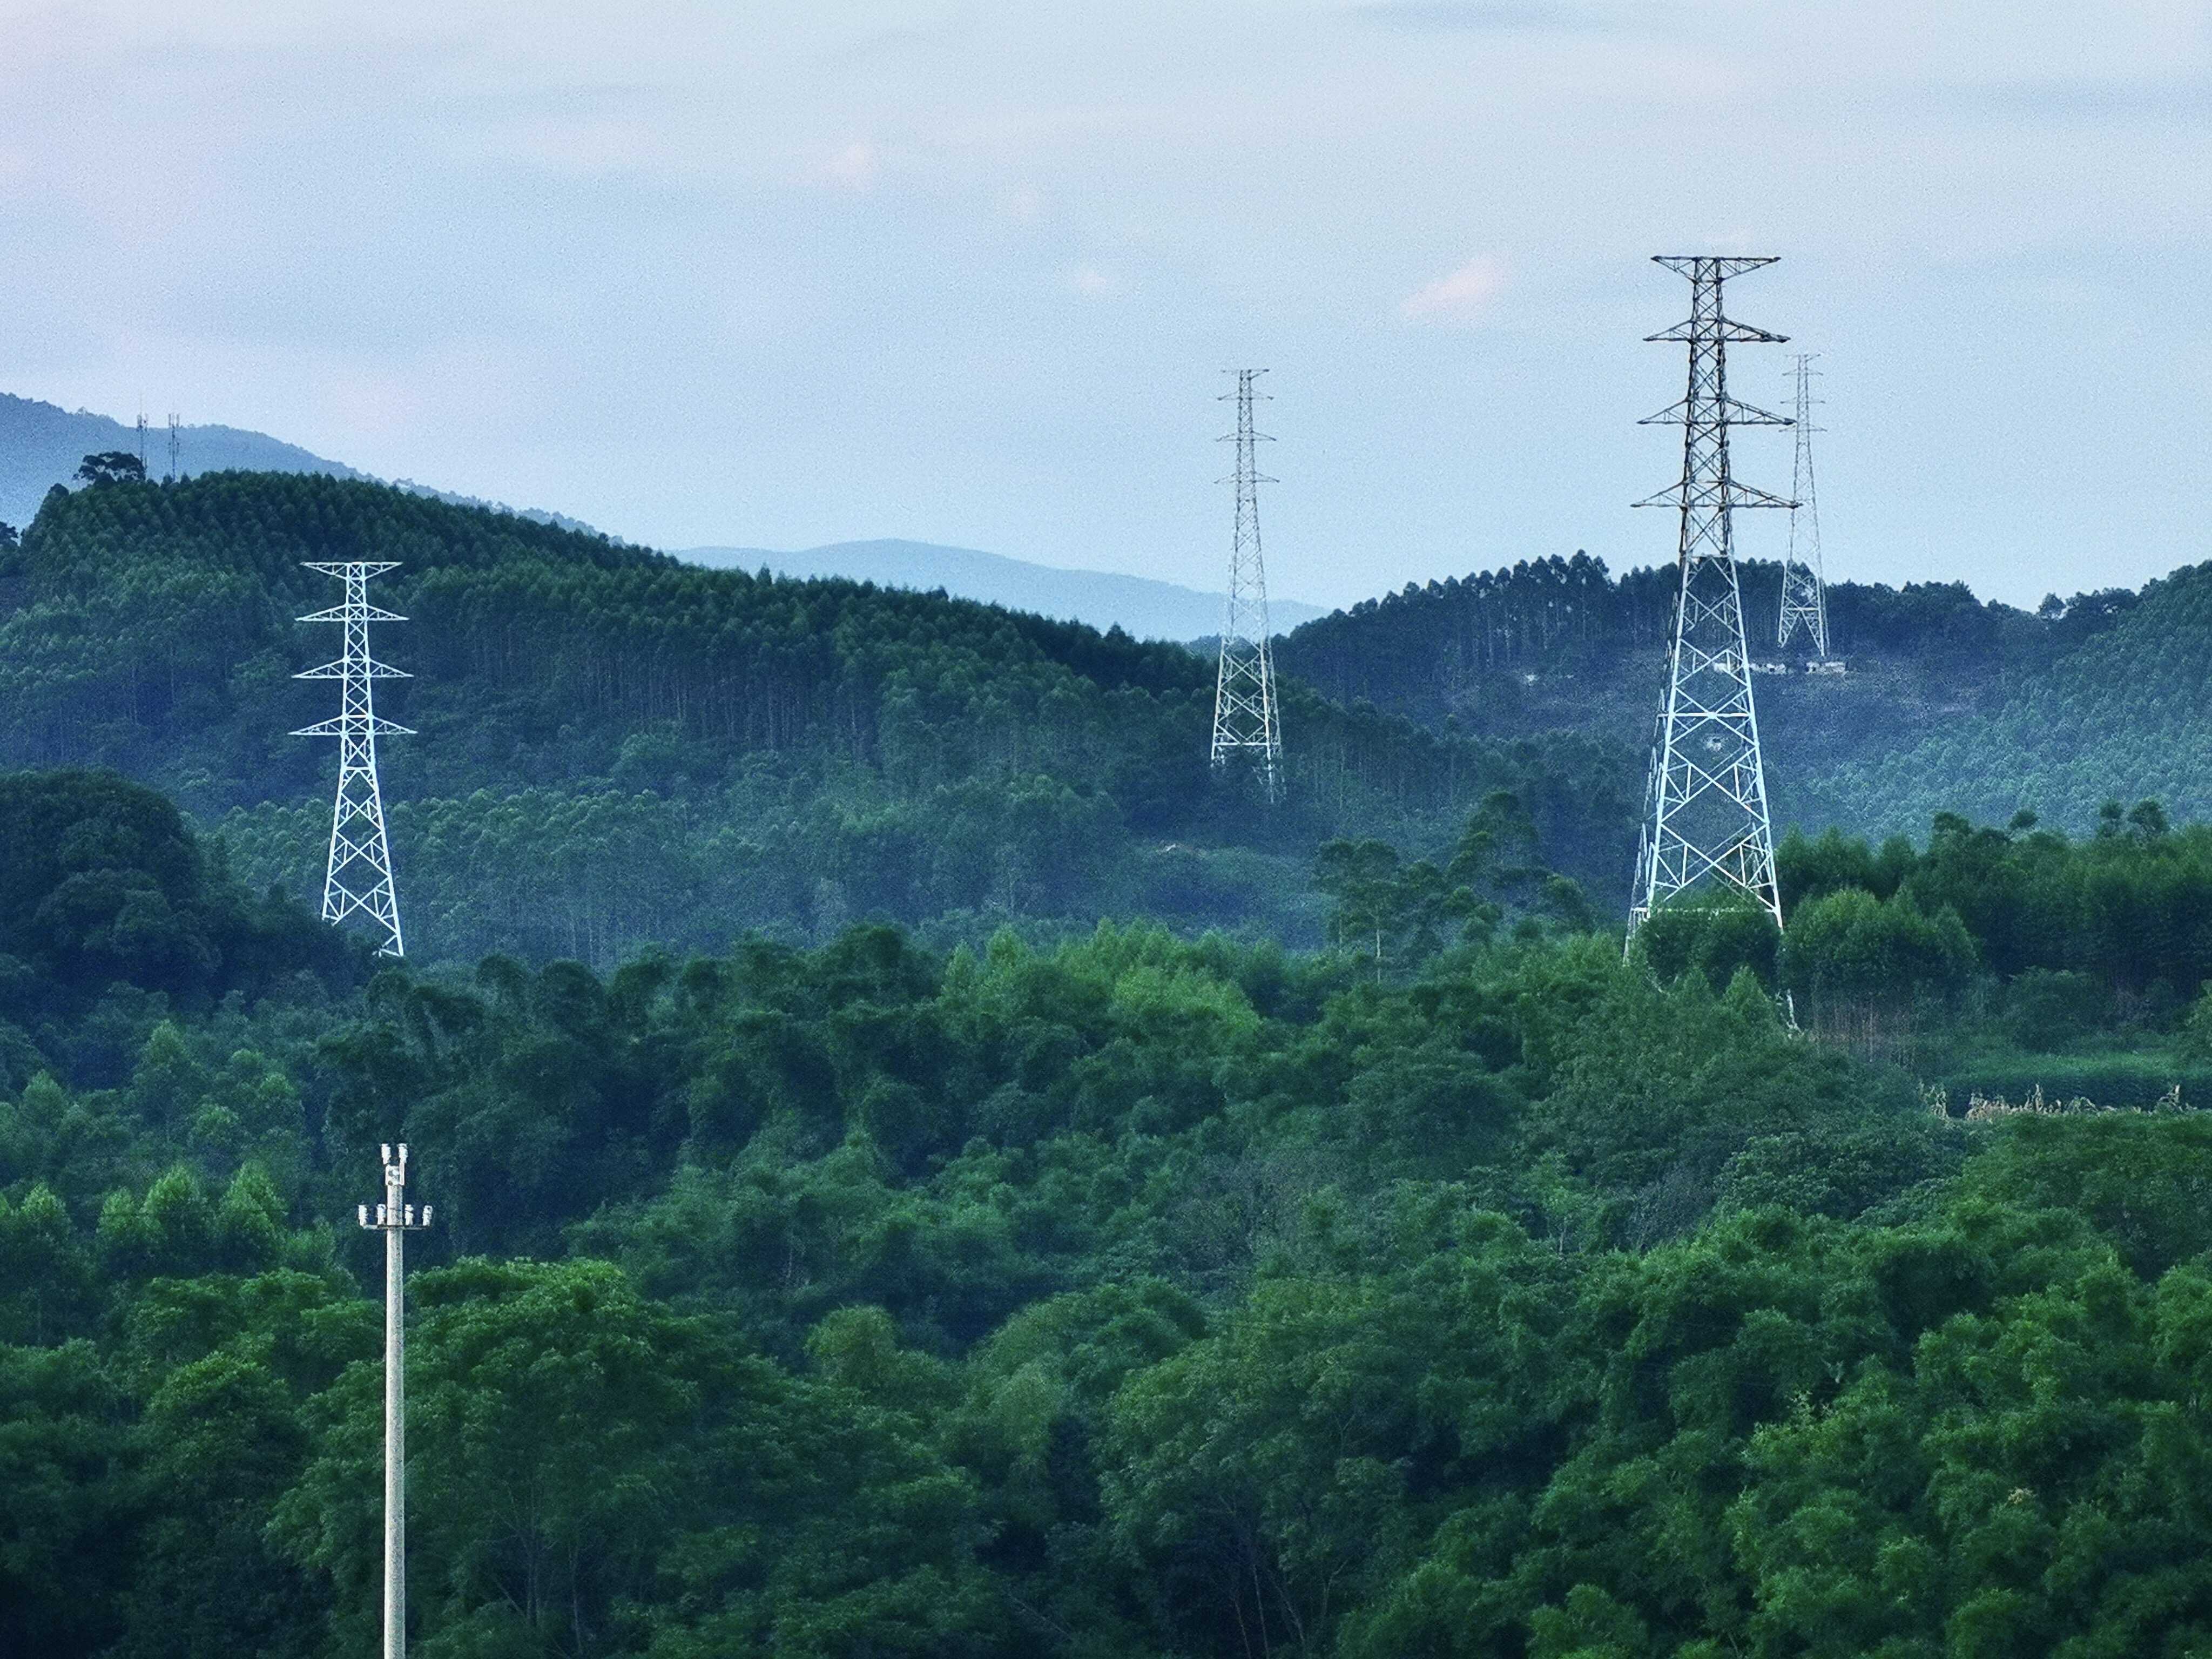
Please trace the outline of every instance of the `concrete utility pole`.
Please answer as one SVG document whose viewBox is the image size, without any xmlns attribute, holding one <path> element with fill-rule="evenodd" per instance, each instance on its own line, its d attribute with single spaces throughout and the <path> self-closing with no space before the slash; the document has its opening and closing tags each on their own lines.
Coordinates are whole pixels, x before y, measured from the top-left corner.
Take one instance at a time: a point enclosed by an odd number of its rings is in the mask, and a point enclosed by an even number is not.
<svg viewBox="0 0 2212 1659">
<path fill-rule="evenodd" d="M 386 1235 L 385 1465 L 383 1659 L 404 1659 L 405 1643 L 404 1338 L 404 1234 L 429 1227 L 433 1207 L 425 1204 L 417 1217 L 415 1206 L 404 1201 L 408 1146 L 380 1146 L 386 1192 L 383 1202 L 357 1208 L 361 1226 Z"/>
</svg>

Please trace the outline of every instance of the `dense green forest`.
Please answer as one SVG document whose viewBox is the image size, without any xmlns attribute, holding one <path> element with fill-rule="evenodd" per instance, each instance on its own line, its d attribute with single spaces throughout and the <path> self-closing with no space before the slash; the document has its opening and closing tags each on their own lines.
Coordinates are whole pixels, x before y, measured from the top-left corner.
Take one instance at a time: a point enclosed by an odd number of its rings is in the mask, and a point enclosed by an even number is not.
<svg viewBox="0 0 2212 1659">
<path fill-rule="evenodd" d="M 417 677 L 384 685 L 385 710 L 420 732 L 383 752 L 402 901 L 416 952 L 466 961 L 493 949 L 612 967 L 640 944 L 716 951 L 748 929 L 816 944 L 865 919 L 902 924 L 939 949 L 1013 925 L 1037 941 L 1079 934 L 1102 915 L 1319 946 L 1326 916 L 1304 877 L 1316 848 L 1334 837 L 1386 842 L 1411 859 L 1443 861 L 1467 812 L 1500 787 L 1525 803 L 1551 864 L 1575 877 L 1600 915 L 1621 908 L 1674 582 L 1667 574 L 1554 558 L 1400 593 L 1307 625 L 1280 642 L 1290 798 L 1272 812 L 1204 763 L 1212 665 L 1193 652 L 927 594 L 700 569 L 592 535 L 352 480 L 231 472 L 165 485 L 121 480 L 52 493 L 17 545 L 0 550 L 0 761 L 111 766 L 162 788 L 220 836 L 242 883 L 309 898 L 319 890 L 333 756 L 286 732 L 327 714 L 328 686 L 289 678 L 336 646 L 293 617 L 331 602 L 330 584 L 300 561 L 372 555 L 404 562 L 380 590 L 410 622 L 381 632 L 379 651 Z M 2080 834 L 2106 799 L 2154 796 L 2191 817 L 2212 813 L 2212 777 L 2187 732 L 2212 707 L 2201 665 L 2212 623 L 2212 571 L 2186 571 L 2146 589 L 2050 599 L 2035 615 L 1978 601 L 1961 586 L 1832 586 L 1832 637 L 1850 674 L 1762 676 L 1758 693 L 1779 823 L 1916 836 L 1943 810 L 2001 823 L 2023 806 Z M 1779 574 L 1753 561 L 1743 568 L 1747 615 L 1772 610 Z"/>
<path fill-rule="evenodd" d="M 1136 923 L 1040 945 L 1010 930 L 940 952 L 890 927 L 854 926 L 824 944 L 637 954 L 609 975 L 572 962 L 380 969 L 297 908 L 254 896 L 164 799 L 113 774 L 59 770 L 0 777 L 0 1651 L 46 1656 L 337 1656 L 374 1641 L 379 1537 L 378 1254 L 350 1215 L 376 1180 L 375 1142 L 404 1135 L 440 1224 L 418 1246 L 410 1346 L 413 1650 L 430 1659 L 727 1655 L 1408 1656 L 2186 1655 L 2212 1644 L 2212 1448 L 2202 1406 L 2212 1364 L 2212 1134 L 2197 1108 L 2212 1079 L 2212 830 L 2117 805 L 2086 836 L 1939 821 L 1919 843 L 1795 837 L 1784 851 L 1788 933 L 1722 905 L 1662 914 L 1625 963 L 1512 798 L 1484 799 L 1433 864 L 1370 840 L 1331 842 L 1305 878 L 1333 945 L 1312 954 Z"/>
<path fill-rule="evenodd" d="M 54 492 L 0 568 L 0 1651 L 80 1659 L 334 1659 L 374 1641 L 379 1571 L 380 1251 L 350 1219 L 398 1138 L 440 1223 L 416 1247 L 410 1349 L 413 1650 L 428 1659 L 701 1659 L 738 1652 L 1090 1659 L 2185 1655 L 2212 1648 L 2206 1390 L 2212 1370 L 2212 824 L 2190 749 L 2211 570 L 2019 613 L 1952 589 L 1833 590 L 1846 678 L 1763 680 L 1778 796 L 1800 822 L 1778 850 L 1787 925 L 1711 898 L 1662 909 L 1624 951 L 1615 914 L 1668 584 L 1556 560 L 1359 608 L 1284 643 L 1291 794 L 1274 811 L 1204 764 L 1212 665 L 1194 653 L 933 596 L 700 570 L 599 538 L 357 483 L 244 474 Z M 379 706 L 420 732 L 386 750 L 396 858 L 418 960 L 395 967 L 313 917 L 332 757 L 283 734 L 329 712 L 295 672 L 331 650 L 290 619 L 331 599 L 301 559 L 398 557 L 380 654 L 416 672 Z"/>
<path fill-rule="evenodd" d="M 2157 796 L 2194 817 L 2212 810 L 2212 769 L 2185 732 L 2212 717 L 2212 697 L 2200 666 L 2212 651 L 2212 568 L 2185 569 L 2137 594 L 2122 589 L 2047 598 L 2034 613 L 1978 599 L 1961 584 L 1829 585 L 1831 650 L 1849 669 L 1842 677 L 1806 675 L 1802 647 L 1785 659 L 1771 643 L 1781 587 L 1778 564 L 1743 559 L 1738 568 L 1753 656 L 1790 672 L 1759 675 L 1754 685 L 1777 817 L 1814 832 L 1832 825 L 1876 836 L 1922 832 L 1935 812 L 1958 810 L 2000 822 L 2023 807 L 2083 832 L 2107 798 Z M 1612 574 L 1580 552 L 1406 589 L 1300 627 L 1279 645 L 1279 663 L 1330 697 L 1406 714 L 1430 726 L 1514 741 L 1572 731 L 1630 744 L 1648 741 L 1679 582 L 1672 567 Z"/>
<path fill-rule="evenodd" d="M 2136 605 L 2077 648 L 2063 653 L 1999 703 L 1969 718 L 1908 733 L 1887 753 L 1872 753 L 1822 781 L 1811 810 L 1832 817 L 1838 804 L 1851 802 L 1852 822 L 1898 830 L 1942 806 L 1995 820 L 2021 809 L 2074 821 L 2109 795 L 2155 795 L 2177 813 L 2197 818 L 2212 814 L 2212 771 L 2203 735 L 2212 715 L 2212 565 L 2197 565 L 2146 585 Z"/>
<path fill-rule="evenodd" d="M 611 966 L 638 943 L 717 951 L 750 927 L 817 942 L 868 917 L 917 926 L 933 940 L 979 939 L 1010 921 L 1043 938 L 1114 915 L 1320 943 L 1302 873 L 1315 846 L 1334 835 L 1379 836 L 1434 854 L 1485 793 L 1505 787 L 1528 804 L 1556 862 L 1607 892 L 1628 867 L 1640 775 L 1631 745 L 1599 737 L 1504 740 L 1431 732 L 1412 720 L 1285 685 L 1289 799 L 1273 812 L 1206 766 L 1213 665 L 1188 651 L 927 594 L 702 569 L 586 534 L 359 482 L 312 476 L 221 473 L 168 485 L 116 480 L 52 493 L 18 546 L 0 554 L 0 758 L 21 765 L 107 765 L 161 787 L 221 834 L 241 881 L 311 896 L 319 891 L 335 760 L 327 745 L 284 735 L 330 713 L 330 687 L 289 676 L 336 653 L 335 630 L 292 621 L 333 602 L 332 584 L 300 562 L 363 556 L 404 562 L 377 590 L 410 623 L 379 631 L 379 655 L 417 677 L 383 685 L 380 708 L 421 733 L 384 746 L 401 901 L 417 953 L 468 959 L 493 948 Z"/>
</svg>

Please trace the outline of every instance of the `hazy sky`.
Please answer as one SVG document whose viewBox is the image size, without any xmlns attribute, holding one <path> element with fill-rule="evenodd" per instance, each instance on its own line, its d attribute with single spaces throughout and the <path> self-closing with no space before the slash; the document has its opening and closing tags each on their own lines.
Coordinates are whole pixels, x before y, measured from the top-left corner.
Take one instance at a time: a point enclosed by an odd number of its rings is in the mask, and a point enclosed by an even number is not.
<svg viewBox="0 0 2212 1659">
<path fill-rule="evenodd" d="M 1626 506 L 1672 478 L 1676 434 L 1634 422 L 1680 396 L 1680 348 L 1640 343 L 1686 312 L 1687 284 L 1647 262 L 1653 252 L 1773 252 L 1784 263 L 1731 286 L 1732 312 L 1797 342 L 1737 352 L 1733 388 L 1771 407 L 1785 400 L 1788 351 L 1821 352 L 1827 430 L 1815 441 L 1830 574 L 1885 580 L 1956 577 L 2009 600 L 2145 578 L 2210 556 L 2212 9 L 2204 3 L 1704 3 L 1451 0 L 1054 3 L 193 3 L 0 5 L 0 389 L 103 411 L 253 426 L 380 474 L 570 513 L 636 541 L 786 546 L 894 535 L 1215 586 L 1229 545 L 1222 368 L 1267 366 L 1266 546 L 1276 592 L 1322 603 L 1579 546 L 1620 568 L 1672 556 L 1670 522 Z M 1741 436 L 1739 475 L 1786 489 L 1787 434 Z M 1745 515 L 1744 550 L 1778 549 L 1780 514 Z"/>
</svg>

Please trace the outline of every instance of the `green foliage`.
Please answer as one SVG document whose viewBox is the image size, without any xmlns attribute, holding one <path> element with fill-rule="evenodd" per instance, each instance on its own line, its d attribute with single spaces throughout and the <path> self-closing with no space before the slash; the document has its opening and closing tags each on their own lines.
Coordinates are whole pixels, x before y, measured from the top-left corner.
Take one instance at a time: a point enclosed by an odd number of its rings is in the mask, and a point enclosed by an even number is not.
<svg viewBox="0 0 2212 1659">
<path fill-rule="evenodd" d="M 118 981 L 198 1007 L 232 990 L 259 995 L 285 975 L 307 971 L 338 981 L 349 976 L 349 954 L 328 932 L 289 905 L 252 901 L 207 854 L 171 801 L 111 773 L 0 773 L 0 1017 L 29 1029 L 56 1015 L 81 1013 L 100 993 Z"/>
<path fill-rule="evenodd" d="M 573 961 L 224 977 L 225 945 L 197 992 L 130 981 L 40 995 L 0 1111 L 0 1650 L 70 1659 L 240 1653 L 319 1659 L 374 1643 L 380 1565 L 381 1252 L 351 1221 L 383 1139 L 410 1142 L 412 1190 L 440 1213 L 410 1258 L 411 1646 L 432 1659 L 698 1659 L 738 1652 L 1120 1659 L 1206 1656 L 2188 1653 L 2212 1638 L 2203 1401 L 2212 1382 L 2212 1152 L 2185 1000 L 2198 830 L 2124 810 L 2086 840 L 1941 822 L 1926 850 L 1801 842 L 1779 968 L 1806 1030 L 1760 976 L 1777 941 L 1724 906 L 1662 911 L 1624 962 L 1619 938 L 1575 930 L 1527 813 L 1492 796 L 1439 863 L 1340 842 L 1339 905 L 1385 899 L 1416 866 L 1454 896 L 1445 916 L 1310 956 L 1144 922 L 1041 941 L 1010 927 L 941 951 L 891 926 L 856 925 L 811 948 L 754 935 L 717 954 L 642 953 L 607 975 Z M 178 823 L 81 774 L 30 799 L 56 851 L 26 848 L 23 891 L 58 890 L 80 868 L 138 871 L 211 941 L 234 938 L 235 898 Z M 1823 1008 L 1854 999 L 1919 1025 L 1922 1077 L 1819 1038 Z M 2083 1079 L 2098 1104 L 2014 1086 Z M 50 951 L 36 902 L 15 939 Z"/>
<path fill-rule="evenodd" d="M 1766 908 L 1741 893 L 1696 890 L 1653 911 L 1634 934 L 1633 951 L 1651 973 L 1668 984 L 1693 970 L 1700 974 L 1711 987 L 1726 987 L 1740 971 L 1747 971 L 1769 988 L 1776 983 L 1780 939 Z"/>
<path fill-rule="evenodd" d="M 1908 1051 L 1916 1012 L 1924 1000 L 1949 998 L 1964 987 L 1974 964 L 1973 945 L 1956 911 L 1947 908 L 1932 918 L 1923 914 L 1908 887 L 1885 902 L 1861 889 L 1844 888 L 1802 906 L 1790 918 L 1784 941 L 1783 978 L 1793 997 L 1802 1000 L 1814 1029 L 1832 1039 L 1854 1042 L 1870 1053 L 1887 1053 L 1902 1044 Z"/>
<path fill-rule="evenodd" d="M 120 450 L 86 454 L 76 471 L 76 478 L 87 483 L 103 484 L 122 482 L 144 482 L 146 471 L 143 459 L 136 454 Z"/>
<path fill-rule="evenodd" d="M 2181 569 L 2136 593 L 2117 589 L 2049 599 L 2034 613 L 1978 599 L 1960 584 L 1828 585 L 1830 641 L 1848 673 L 1760 675 L 1756 700 L 1778 824 L 1817 832 L 1832 824 L 1880 837 L 1916 831 L 1940 810 L 2002 823 L 2023 810 L 2076 833 L 2092 830 L 2108 797 L 2154 795 L 2187 817 L 2212 813 L 2212 776 L 2197 736 L 2207 694 L 2205 641 L 2212 636 L 2212 565 Z M 1347 704 L 1361 699 L 1431 726 L 1510 740 L 1571 732 L 1629 745 L 1644 737 L 1680 583 L 1672 562 L 1612 575 L 1602 562 L 1578 552 L 1413 586 L 1303 625 L 1277 648 L 1279 667 Z M 1738 560 L 1745 612 L 1753 639 L 1778 614 L 1781 568 L 1772 562 Z"/>
<path fill-rule="evenodd" d="M 1298 872 L 1315 846 L 1338 836 L 1447 844 L 1461 816 L 1493 789 L 1524 801 L 1555 867 L 1610 872 L 1624 860 L 1634 811 L 1625 750 L 1583 739 L 1505 744 L 1435 734 L 1370 707 L 1343 708 L 1287 680 L 1288 799 L 1259 812 L 1205 766 L 1212 665 L 1193 652 L 927 594 L 708 570 L 586 535 L 384 487 L 313 475 L 219 473 L 161 485 L 121 481 L 51 496 L 15 556 L 19 606 L 0 621 L 0 758 L 23 764 L 95 762 L 169 789 L 220 831 L 248 888 L 317 897 L 328 832 L 329 750 L 283 734 L 324 715 L 328 690 L 290 678 L 325 648 L 292 619 L 328 601 L 302 559 L 397 559 L 386 601 L 413 620 L 381 650 L 416 678 L 382 688 L 391 712 L 422 734 L 386 745 L 382 762 L 410 946 L 452 961 L 503 950 L 536 962 L 564 956 L 609 969 L 641 943 L 716 951 L 751 928 L 823 943 L 854 921 L 881 917 L 972 941 L 1008 921 L 1086 927 L 1101 915 L 1145 915 L 1320 942 Z"/>
<path fill-rule="evenodd" d="M 2199 763 L 2198 730 L 2206 686 L 2203 641 L 2212 626 L 2212 567 L 2196 565 L 2177 570 L 2114 609 L 2099 605 L 2106 596 L 2080 596 L 2073 611 L 2051 606 L 2061 630 L 2080 617 L 2091 623 L 2085 637 L 2054 639 L 2027 672 L 1998 686 L 2001 695 L 1912 742 L 1864 755 L 1832 770 L 1806 793 L 1807 817 L 1814 822 L 1843 821 L 1881 834 L 1906 830 L 1945 808 L 1996 823 L 2024 810 L 2077 833 L 2096 826 L 2101 805 L 2117 794 L 2154 797 L 2179 817 L 2201 819 L 2212 806 L 2212 783 Z"/>
</svg>

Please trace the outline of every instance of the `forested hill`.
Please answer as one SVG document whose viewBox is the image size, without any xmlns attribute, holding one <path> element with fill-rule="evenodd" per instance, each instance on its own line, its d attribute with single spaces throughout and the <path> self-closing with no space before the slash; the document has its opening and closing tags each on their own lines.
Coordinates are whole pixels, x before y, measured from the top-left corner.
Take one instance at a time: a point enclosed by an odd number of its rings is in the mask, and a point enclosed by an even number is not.
<svg viewBox="0 0 2212 1659">
<path fill-rule="evenodd" d="M 161 786 L 221 832 L 241 876 L 310 895 L 318 889 L 335 761 L 326 744 L 285 735 L 330 712 L 331 687 L 289 677 L 337 653 L 336 630 L 292 621 L 334 601 L 335 586 L 299 562 L 360 557 L 404 561 L 377 593 L 411 622 L 379 632 L 378 654 L 417 677 L 380 687 L 380 710 L 420 732 L 384 748 L 395 854 L 412 946 L 437 956 L 501 948 L 609 962 L 640 940 L 713 948 L 753 926 L 814 938 L 872 915 L 967 936 L 1008 920 L 1087 926 L 1102 915 L 1139 915 L 1319 938 L 1304 877 L 1316 845 L 1336 834 L 1382 835 L 1408 848 L 1441 850 L 1486 791 L 1509 787 L 1528 801 L 1555 866 L 1616 885 L 1632 843 L 1636 762 L 1629 749 L 1576 739 L 1535 744 L 1439 737 L 1393 714 L 1345 711 L 1286 684 L 1290 799 L 1272 813 L 1207 772 L 1212 665 L 1181 649 L 936 596 L 701 569 L 599 538 L 352 480 L 236 473 L 52 492 L 0 576 L 0 759 L 14 764 L 103 764 Z"/>
<path fill-rule="evenodd" d="M 1784 664 L 1791 672 L 1759 676 L 1755 687 L 1777 812 L 1786 823 L 1920 833 L 1934 811 L 2035 800 L 2057 820 L 2086 829 L 2107 795 L 2212 799 L 2212 761 L 2172 754 L 2160 765 L 2133 744 L 2106 745 L 2081 721 L 2062 717 L 2043 737 L 2032 778 L 2006 736 L 2068 707 L 2099 672 L 2065 669 L 2092 641 L 2118 641 L 2124 620 L 2152 658 L 2203 659 L 2212 644 L 2200 614 L 2173 599 L 2114 589 L 2048 600 L 2034 613 L 1978 599 L 1960 583 L 1889 586 L 1838 581 L 1828 588 L 1832 649 L 1850 671 L 1838 678 L 1804 674 L 1802 647 L 1785 658 L 1771 644 L 1779 599 L 1779 566 L 1745 560 L 1740 570 L 1753 657 Z M 1580 553 L 1407 589 L 1301 627 L 1279 647 L 1278 662 L 1334 699 L 1364 699 L 1428 723 L 1506 739 L 1570 729 L 1638 748 L 1649 740 L 1678 586 L 1674 569 L 1638 568 L 1613 578 L 1601 562 Z M 1970 799 L 1945 793 L 1952 771 L 1929 769 L 1929 750 L 1905 761 L 1929 733 L 1958 733 L 1942 755 L 1974 780 Z M 2154 590 L 2190 588 L 2199 575 L 2184 571 Z M 2121 672 L 2122 683 L 2141 685 L 2141 672 Z"/>
<path fill-rule="evenodd" d="M 2084 840 L 1942 823 L 1924 852 L 1826 837 L 1784 846 L 1788 933 L 1674 908 L 1624 962 L 1619 933 L 1471 924 L 1412 953 L 1298 952 L 1135 925 L 1037 949 L 1009 933 L 944 954 L 872 926 L 805 951 L 751 939 L 711 956 L 643 952 L 605 976 L 573 962 L 366 968 L 306 910 L 244 896 L 167 801 L 112 775 L 19 772 L 0 779 L 0 1653 L 10 1659 L 330 1659 L 374 1650 L 380 1551 L 381 1250 L 354 1221 L 386 1140 L 411 1144 L 410 1196 L 437 1211 L 408 1254 L 410 1639 L 424 1659 L 2179 1659 L 2211 1651 L 2212 1119 L 2212 831 L 2138 808 Z"/>
<path fill-rule="evenodd" d="M 1191 641 L 1218 634 L 1222 625 L 1224 595 L 1149 579 L 1102 571 L 1059 568 L 971 550 L 898 540 L 848 542 L 786 553 L 747 548 L 708 547 L 678 550 L 680 557 L 715 568 L 770 569 L 784 576 L 842 578 L 924 591 L 935 590 L 1024 611 L 1086 623 L 1103 630 L 1117 626 L 1139 638 Z M 1272 624 L 1279 631 L 1325 614 L 1316 607 L 1279 599 L 1270 602 Z"/>
<path fill-rule="evenodd" d="M 2156 797 L 2178 815 L 2212 814 L 2212 566 L 2201 563 L 2149 584 L 2126 614 L 2074 649 L 2053 648 L 2047 661 L 1993 709 L 1906 738 L 1891 750 L 1838 770 L 1820 784 L 1814 806 L 1847 803 L 1850 820 L 1884 831 L 1924 823 L 1929 812 L 1948 806 L 1984 820 L 2002 822 L 2023 809 L 2072 828 L 2105 799 Z"/>
</svg>

